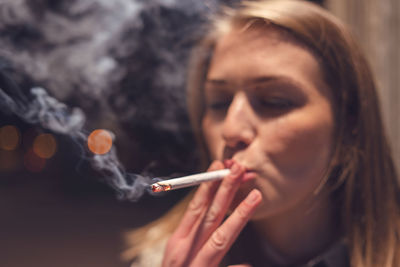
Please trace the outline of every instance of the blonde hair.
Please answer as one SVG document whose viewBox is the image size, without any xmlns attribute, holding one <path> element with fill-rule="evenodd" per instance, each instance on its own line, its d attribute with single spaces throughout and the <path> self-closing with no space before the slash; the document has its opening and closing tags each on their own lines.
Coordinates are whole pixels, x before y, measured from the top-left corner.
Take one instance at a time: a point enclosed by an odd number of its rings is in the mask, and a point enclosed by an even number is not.
<svg viewBox="0 0 400 267">
<path fill-rule="evenodd" d="M 329 186 L 337 200 L 345 236 L 350 249 L 351 267 L 367 267 L 378 266 L 391 267 L 400 265 L 400 191 L 395 168 L 381 118 L 378 98 L 374 79 L 367 61 L 347 28 L 338 20 L 322 8 L 308 2 L 289 0 L 261 1 L 245 1 L 237 9 L 225 9 L 224 14 L 216 19 L 212 29 L 194 51 L 188 83 L 188 104 L 192 126 L 198 138 L 199 143 L 206 160 L 208 155 L 202 135 L 201 126 L 204 110 L 203 85 L 214 46 L 220 37 L 228 32 L 234 27 L 240 27 L 244 30 L 253 27 L 274 27 L 288 33 L 311 50 L 320 61 L 323 72 L 334 96 L 335 124 L 335 139 L 334 151 L 328 174 L 323 184 Z M 159 220 L 158 225 L 171 225 L 172 219 L 178 213 L 176 209 Z M 142 232 L 136 231 L 136 239 L 139 233 L 145 233 L 144 227 Z M 184 211 L 181 207 L 179 214 Z"/>
</svg>

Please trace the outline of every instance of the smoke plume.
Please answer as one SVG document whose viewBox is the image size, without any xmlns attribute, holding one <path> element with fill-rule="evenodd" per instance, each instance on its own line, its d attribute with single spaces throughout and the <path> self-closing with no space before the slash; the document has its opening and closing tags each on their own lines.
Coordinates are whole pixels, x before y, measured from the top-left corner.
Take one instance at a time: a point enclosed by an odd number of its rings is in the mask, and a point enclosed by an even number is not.
<svg viewBox="0 0 400 267">
<path fill-rule="evenodd" d="M 74 139 L 78 144 L 84 147 L 88 138 L 84 131 L 85 115 L 79 108 L 69 108 L 64 104 L 49 96 L 43 88 L 32 88 L 31 92 L 34 98 L 27 106 L 20 102 L 12 100 L 4 91 L 0 89 L 0 103 L 2 107 L 6 108 L 27 122 L 38 124 L 47 129 L 60 134 L 67 135 Z M 101 155 L 86 155 L 85 158 L 90 161 L 91 165 L 97 170 L 104 174 L 108 183 L 117 190 L 120 198 L 125 198 L 134 201 L 138 200 L 146 191 L 150 192 L 149 186 L 152 182 L 152 178 L 140 175 L 126 173 L 123 167 L 117 157 L 115 148 L 112 148 L 107 154 Z"/>
<path fill-rule="evenodd" d="M 124 143 L 134 142 L 137 150 L 146 159 L 136 159 L 136 166 L 142 166 L 142 170 L 153 170 L 162 169 L 166 172 L 185 172 L 195 169 L 196 157 L 193 152 L 193 141 L 186 113 L 184 88 L 188 57 L 192 46 L 202 36 L 208 16 L 215 11 L 219 0 L 200 1 L 194 0 L 62 0 L 58 1 L 44 0 L 0 0 L 0 85 L 0 109 L 5 114 L 14 113 L 27 122 L 39 125 L 54 132 L 69 136 L 82 146 L 87 142 L 87 129 L 103 127 L 112 129 Z M 130 174 L 123 168 L 114 147 L 107 155 L 84 155 L 96 169 L 106 174 L 109 182 L 123 196 L 136 201 L 144 192 L 152 179 L 145 176 Z M 72 104 L 80 108 L 70 108 L 64 103 Z"/>
</svg>

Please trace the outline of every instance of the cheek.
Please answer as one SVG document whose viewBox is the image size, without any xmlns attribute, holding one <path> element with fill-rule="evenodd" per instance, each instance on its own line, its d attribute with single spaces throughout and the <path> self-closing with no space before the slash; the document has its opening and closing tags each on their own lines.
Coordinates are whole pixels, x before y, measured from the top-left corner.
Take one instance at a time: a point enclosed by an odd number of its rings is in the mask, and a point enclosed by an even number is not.
<svg viewBox="0 0 400 267">
<path fill-rule="evenodd" d="M 329 161 L 331 150 L 333 127 L 333 121 L 330 110 L 320 115 L 315 115 L 319 113 L 300 113 L 290 117 L 284 118 L 275 122 L 268 134 L 269 138 L 264 138 L 270 140 L 269 144 L 265 144 L 268 155 L 275 164 L 280 173 L 287 177 L 297 177 L 297 179 L 315 174 L 321 175 L 325 169 Z"/>
<path fill-rule="evenodd" d="M 255 186 L 259 188 L 263 193 L 264 204 L 258 209 L 254 218 L 259 218 L 282 212 L 289 209 L 308 197 L 312 196 L 312 192 L 317 188 L 320 183 L 330 159 L 333 127 L 333 121 L 331 116 L 323 117 L 319 118 L 314 116 L 303 116 L 298 114 L 295 116 L 281 119 L 263 126 L 266 128 L 260 130 L 264 133 L 261 139 L 266 164 L 264 164 L 264 178 L 258 180 Z M 235 202 L 236 205 L 251 189 L 252 185 L 242 189 Z"/>
</svg>

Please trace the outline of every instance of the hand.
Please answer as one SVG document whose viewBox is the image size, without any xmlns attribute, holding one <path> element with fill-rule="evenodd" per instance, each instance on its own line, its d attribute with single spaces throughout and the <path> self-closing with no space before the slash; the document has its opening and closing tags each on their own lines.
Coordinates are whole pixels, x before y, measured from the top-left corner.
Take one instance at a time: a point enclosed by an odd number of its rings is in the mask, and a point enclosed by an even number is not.
<svg viewBox="0 0 400 267">
<path fill-rule="evenodd" d="M 164 267 L 179 267 L 183 266 L 200 267 L 209 267 L 218 266 L 222 259 L 229 249 L 262 200 L 261 193 L 256 189 L 250 192 L 247 196 L 224 222 L 222 222 L 230 206 L 234 196 L 243 180 L 244 168 L 236 163 L 230 163 L 231 167 L 231 173 L 221 181 L 210 182 L 201 184 L 190 203 L 179 225 L 167 243 L 162 265 Z M 216 170 L 224 168 L 224 163 L 217 161 L 210 166 L 209 171 Z"/>
</svg>

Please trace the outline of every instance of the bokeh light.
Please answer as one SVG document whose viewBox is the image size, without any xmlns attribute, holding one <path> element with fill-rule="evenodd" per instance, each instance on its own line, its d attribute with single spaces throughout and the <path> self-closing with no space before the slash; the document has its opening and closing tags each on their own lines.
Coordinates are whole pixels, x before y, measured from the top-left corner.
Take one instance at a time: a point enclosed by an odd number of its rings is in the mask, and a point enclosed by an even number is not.
<svg viewBox="0 0 400 267">
<path fill-rule="evenodd" d="M 14 126 L 10 125 L 7 125 L 0 128 L 0 148 L 4 150 L 9 151 L 15 150 L 18 146 L 20 142 L 20 134 L 18 129 Z"/>
<path fill-rule="evenodd" d="M 95 154 L 103 154 L 107 153 L 111 149 L 113 140 L 110 132 L 106 130 L 102 129 L 99 129 L 95 130 L 89 135 L 88 140 L 88 147 L 91 152 Z"/>
<path fill-rule="evenodd" d="M 45 159 L 38 156 L 33 150 L 30 150 L 25 154 L 24 159 L 24 165 L 26 169 L 32 172 L 39 172 L 43 170 L 46 164 L 46 160 Z"/>
<path fill-rule="evenodd" d="M 52 134 L 45 133 L 47 134 L 41 134 L 37 136 L 34 140 L 33 145 L 33 151 L 36 155 L 40 157 L 40 158 L 47 159 L 51 158 L 55 153 L 57 149 L 57 144 L 56 140 Z"/>
</svg>

